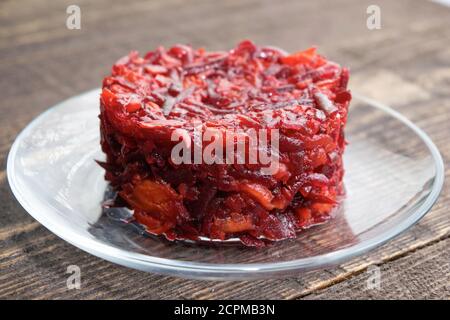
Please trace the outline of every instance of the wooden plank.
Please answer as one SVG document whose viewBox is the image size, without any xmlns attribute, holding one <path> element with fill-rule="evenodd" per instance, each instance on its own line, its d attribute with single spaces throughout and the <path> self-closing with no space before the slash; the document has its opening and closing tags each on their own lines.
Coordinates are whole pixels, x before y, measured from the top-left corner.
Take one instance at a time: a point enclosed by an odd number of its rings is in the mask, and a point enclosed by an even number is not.
<svg viewBox="0 0 450 320">
<path fill-rule="evenodd" d="M 374 269 L 370 269 L 336 285 L 318 291 L 304 297 L 308 299 L 375 299 L 450 299 L 450 252 L 449 248 L 450 242 L 450 238 L 445 239 L 445 240 L 430 244 L 422 249 L 400 258 L 383 264 L 379 267 L 380 283 L 379 287 L 373 285 L 374 277 L 375 273 Z"/>
<path fill-rule="evenodd" d="M 186 4 L 180 0 L 115 2 L 113 7 L 105 0 L 94 2 L 78 1 L 82 11 L 82 31 L 70 31 L 64 28 L 65 8 L 71 1 L 46 1 L 37 5 L 28 0 L 23 2 L 5 1 L 1 2 L 0 65 L 2 94 L 0 128 L 0 298 L 122 298 L 185 299 L 244 298 L 283 299 L 336 297 L 355 289 L 355 297 L 448 297 L 449 271 L 444 262 L 448 257 L 450 187 L 446 181 L 442 195 L 430 214 L 410 230 L 379 249 L 334 268 L 310 272 L 292 278 L 237 282 L 213 282 L 188 280 L 143 273 L 111 264 L 81 251 L 54 236 L 32 219 L 17 203 L 9 190 L 5 176 L 6 156 L 14 137 L 30 120 L 49 106 L 65 98 L 100 85 L 101 80 L 116 59 L 131 49 L 147 50 L 161 44 L 169 45 L 179 41 L 215 49 L 229 48 L 245 37 L 264 43 L 277 45 L 292 51 L 315 43 L 330 57 L 351 67 L 353 72 L 351 85 L 354 90 L 391 104 L 428 132 L 442 152 L 449 177 L 450 151 L 450 60 L 450 10 L 430 2 L 394 1 L 378 1 L 382 9 L 382 30 L 368 31 L 365 25 L 365 10 L 372 1 L 323 1 L 306 2 L 287 0 L 282 2 L 233 0 L 224 2 L 196 1 Z M 379 265 L 389 282 L 382 294 L 363 291 L 364 273 L 370 265 Z M 73 264 L 80 266 L 82 274 L 82 290 L 68 290 L 66 286 L 66 267 Z M 409 290 L 401 285 L 405 280 L 413 281 L 415 290 Z M 425 281 L 436 287 L 422 286 Z"/>
</svg>

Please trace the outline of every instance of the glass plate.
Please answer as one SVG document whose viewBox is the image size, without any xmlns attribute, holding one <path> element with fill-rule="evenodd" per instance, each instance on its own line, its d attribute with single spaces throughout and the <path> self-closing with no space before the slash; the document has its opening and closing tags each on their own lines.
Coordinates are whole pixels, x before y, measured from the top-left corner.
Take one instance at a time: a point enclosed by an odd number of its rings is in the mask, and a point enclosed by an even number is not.
<svg viewBox="0 0 450 320">
<path fill-rule="evenodd" d="M 297 239 L 277 243 L 262 249 L 247 248 L 233 245 L 212 245 L 181 243 L 170 243 L 161 239 L 143 235 L 142 228 L 132 223 L 126 223 L 129 211 L 118 209 L 103 212 L 100 203 L 109 194 L 103 177 L 104 171 L 93 160 L 104 158 L 99 146 L 99 90 L 95 89 L 65 101 L 50 109 L 31 122 L 16 139 L 9 153 L 7 172 L 12 191 L 23 207 L 37 220 L 55 234 L 74 245 L 94 255 L 121 265 L 146 271 L 185 277 L 208 279 L 245 279 L 287 276 L 305 270 L 334 265 L 366 252 L 386 242 L 416 223 L 431 207 L 436 200 L 443 185 L 443 162 L 438 150 L 426 134 L 398 113 L 374 101 L 356 95 L 352 101 L 346 134 L 349 144 L 345 154 L 346 182 L 347 197 L 333 220 L 300 233 Z"/>
</svg>

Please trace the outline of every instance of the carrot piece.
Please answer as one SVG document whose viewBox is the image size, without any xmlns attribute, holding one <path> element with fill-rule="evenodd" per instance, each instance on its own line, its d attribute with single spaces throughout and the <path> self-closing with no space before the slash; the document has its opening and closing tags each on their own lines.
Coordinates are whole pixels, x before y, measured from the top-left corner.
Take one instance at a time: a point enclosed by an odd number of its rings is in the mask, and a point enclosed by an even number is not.
<svg viewBox="0 0 450 320">
<path fill-rule="evenodd" d="M 272 201 L 274 197 L 270 190 L 266 187 L 260 184 L 256 183 L 244 183 L 246 184 L 241 184 L 240 189 L 262 205 L 265 209 L 270 210 L 274 208 L 273 204 L 270 202 Z"/>
<path fill-rule="evenodd" d="M 251 217 L 239 214 L 240 213 L 232 212 L 229 217 L 222 219 L 215 219 L 214 223 L 221 232 L 228 233 L 234 233 L 246 231 L 255 229 Z"/>
</svg>

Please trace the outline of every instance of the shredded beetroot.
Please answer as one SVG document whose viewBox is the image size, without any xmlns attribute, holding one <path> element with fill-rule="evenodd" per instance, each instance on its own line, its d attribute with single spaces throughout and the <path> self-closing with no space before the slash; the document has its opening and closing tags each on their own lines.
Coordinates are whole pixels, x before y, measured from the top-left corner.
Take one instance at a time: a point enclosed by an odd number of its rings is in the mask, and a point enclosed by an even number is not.
<svg viewBox="0 0 450 320">
<path fill-rule="evenodd" d="M 277 49 L 257 46 L 249 41 L 245 41 L 229 52 L 211 52 L 182 45 L 178 45 L 166 50 L 161 47 L 141 57 L 136 51 L 121 59 L 113 66 L 112 74 L 104 79 L 101 97 L 101 145 L 108 158 L 102 165 L 106 171 L 106 178 L 134 212 L 135 220 L 146 226 L 148 233 L 163 235 L 169 240 L 182 239 L 196 240 L 203 236 L 212 239 L 238 238 L 247 246 L 262 246 L 265 242 L 294 238 L 297 232 L 312 225 L 326 221 L 343 193 L 342 179 L 344 174 L 342 158 L 345 145 L 344 130 L 351 95 L 347 89 L 349 74 L 347 70 L 317 54 L 314 48 L 288 55 Z M 247 164 L 174 164 L 171 158 L 171 150 L 177 142 L 170 139 L 175 130 L 184 129 L 189 143 L 196 144 L 194 129 L 214 128 L 222 132 L 239 129 L 244 133 L 251 129 L 279 129 L 279 170 L 271 175 L 261 173 L 261 165 Z"/>
</svg>

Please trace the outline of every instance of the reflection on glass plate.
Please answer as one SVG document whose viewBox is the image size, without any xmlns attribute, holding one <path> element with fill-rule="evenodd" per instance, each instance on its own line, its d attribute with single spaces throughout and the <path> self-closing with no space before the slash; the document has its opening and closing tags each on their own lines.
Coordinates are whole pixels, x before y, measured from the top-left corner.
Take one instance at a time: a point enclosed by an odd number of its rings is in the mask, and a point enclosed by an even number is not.
<svg viewBox="0 0 450 320">
<path fill-rule="evenodd" d="M 259 250 L 237 246 L 173 243 L 143 235 L 143 229 L 132 223 L 127 223 L 130 213 L 124 209 L 102 210 L 100 204 L 109 192 L 103 177 L 104 172 L 93 160 L 104 158 L 99 146 L 98 112 L 99 90 L 93 90 L 65 101 L 39 116 L 18 136 L 9 154 L 7 172 L 12 191 L 20 203 L 33 217 L 58 236 L 78 247 L 97 256 L 116 263 L 141 270 L 186 277 L 208 279 L 245 279 L 286 276 L 304 270 L 334 265 L 382 244 L 417 222 L 431 207 L 436 200 L 443 184 L 443 164 L 440 154 L 429 138 L 419 129 L 396 112 L 373 101 L 356 96 L 352 102 L 347 129 L 348 146 L 345 157 L 347 197 L 333 221 L 301 232 L 297 239 L 281 242 Z"/>
</svg>

